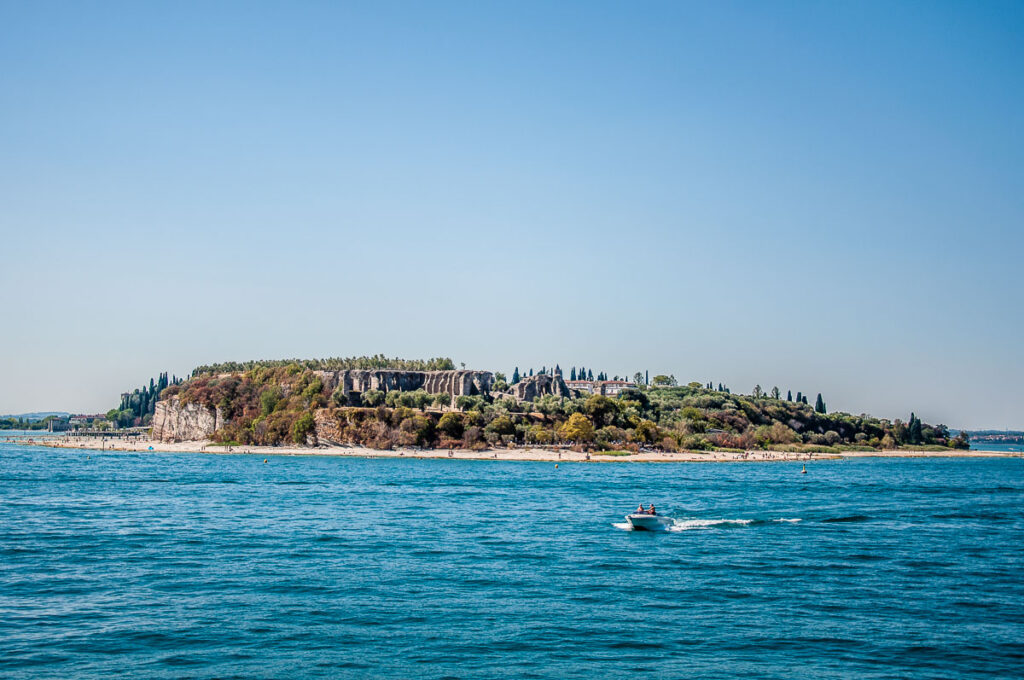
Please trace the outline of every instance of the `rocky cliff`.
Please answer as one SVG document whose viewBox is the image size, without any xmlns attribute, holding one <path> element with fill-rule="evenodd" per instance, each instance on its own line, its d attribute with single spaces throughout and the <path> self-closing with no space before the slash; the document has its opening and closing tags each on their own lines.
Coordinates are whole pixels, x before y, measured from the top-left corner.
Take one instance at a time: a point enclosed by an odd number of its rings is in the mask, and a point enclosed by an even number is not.
<svg viewBox="0 0 1024 680">
<path fill-rule="evenodd" d="M 489 372 L 461 370 L 439 371 L 360 370 L 349 369 L 335 371 L 321 370 L 315 371 L 322 381 L 327 394 L 332 394 L 340 387 L 351 404 L 359 404 L 359 395 L 369 390 L 390 391 L 413 391 L 422 389 L 431 394 L 447 394 L 452 397 L 490 394 L 494 374 Z M 162 441 L 178 441 L 207 439 L 217 430 L 228 423 L 221 409 L 204 406 L 193 401 L 184 404 L 178 396 L 157 402 L 152 423 L 152 438 Z M 291 386 L 283 385 L 283 392 L 288 395 Z M 232 374 L 218 376 L 221 380 Z"/>
<path fill-rule="evenodd" d="M 181 404 L 179 398 L 175 396 L 168 400 L 159 401 L 156 405 L 152 423 L 152 438 L 158 440 L 167 442 L 206 439 L 226 423 L 220 409 L 207 407 L 197 403 Z"/>
</svg>

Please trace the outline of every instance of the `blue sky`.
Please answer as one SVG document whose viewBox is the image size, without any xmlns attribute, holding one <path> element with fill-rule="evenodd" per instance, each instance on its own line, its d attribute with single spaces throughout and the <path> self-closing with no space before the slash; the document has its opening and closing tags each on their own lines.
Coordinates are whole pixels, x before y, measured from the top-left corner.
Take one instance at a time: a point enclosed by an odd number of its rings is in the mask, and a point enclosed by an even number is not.
<svg viewBox="0 0 1024 680">
<path fill-rule="evenodd" d="M 0 339 L 0 413 L 40 409 L 105 410 L 127 389 L 164 370 L 180 373 L 216 360 L 373 354 L 450 357 L 480 369 L 582 364 L 622 375 L 645 369 L 750 391 L 755 384 L 824 395 L 831 408 L 969 427 L 1024 427 L 1021 251 L 1024 244 L 1024 6 L 1019 3 L 329 3 L 34 3 L 2 1 L 0 7 L 0 281 L 6 302 Z"/>
</svg>

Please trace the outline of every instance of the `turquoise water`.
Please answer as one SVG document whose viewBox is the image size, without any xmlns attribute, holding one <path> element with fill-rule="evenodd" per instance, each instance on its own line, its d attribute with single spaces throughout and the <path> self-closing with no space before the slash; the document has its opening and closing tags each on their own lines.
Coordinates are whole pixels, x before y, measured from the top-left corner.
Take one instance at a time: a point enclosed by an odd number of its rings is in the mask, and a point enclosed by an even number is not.
<svg viewBox="0 0 1024 680">
<path fill-rule="evenodd" d="M 991 451 L 1017 453 L 1024 453 L 1024 446 L 1018 443 L 1014 443 L 991 441 L 979 441 L 971 443 L 971 450 Z"/>
<path fill-rule="evenodd" d="M 940 678 L 1022 677 L 1024 665 L 1024 459 L 882 459 L 815 463 L 801 476 L 799 463 L 677 464 L 569 464 L 320 458 L 154 454 L 106 454 L 0 445 L 0 677 L 108 678 L 121 673 L 139 677 L 524 678 Z M 672 533 L 627 532 L 612 526 L 643 500 L 678 518 Z"/>
</svg>

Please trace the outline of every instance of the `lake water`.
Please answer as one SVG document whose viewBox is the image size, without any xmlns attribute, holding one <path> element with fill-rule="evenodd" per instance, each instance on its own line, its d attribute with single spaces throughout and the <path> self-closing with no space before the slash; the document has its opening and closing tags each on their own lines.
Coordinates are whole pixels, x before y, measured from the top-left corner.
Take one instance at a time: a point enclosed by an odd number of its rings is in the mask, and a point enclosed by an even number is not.
<svg viewBox="0 0 1024 680">
<path fill-rule="evenodd" d="M 799 463 L 673 464 L 571 464 L 277 457 L 104 453 L 0 445 L 0 677 L 108 678 L 120 674 L 157 678 L 306 677 L 355 678 L 979 678 L 1024 676 L 1024 459 L 877 459 L 813 463 L 802 476 Z M 675 531 L 662 534 L 623 531 L 612 525 L 643 500 L 676 517 Z"/>
</svg>

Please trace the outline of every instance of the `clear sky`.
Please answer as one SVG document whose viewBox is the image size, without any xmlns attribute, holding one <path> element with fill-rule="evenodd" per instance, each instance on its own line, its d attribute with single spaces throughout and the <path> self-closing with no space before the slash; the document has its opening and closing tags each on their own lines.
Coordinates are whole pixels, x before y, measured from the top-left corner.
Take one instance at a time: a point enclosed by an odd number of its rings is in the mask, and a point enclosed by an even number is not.
<svg viewBox="0 0 1024 680">
<path fill-rule="evenodd" d="M 1024 427 L 1024 271 L 1024 2 L 460 2 L 1 2 L 0 10 L 0 413 L 39 410 L 101 411 L 163 369 L 182 375 L 198 364 L 235 359 L 353 355 L 444 356 L 490 371 L 573 363 L 620 375 L 646 369 L 750 392 L 755 384 L 823 394 L 831 409 L 972 427 Z"/>
</svg>

